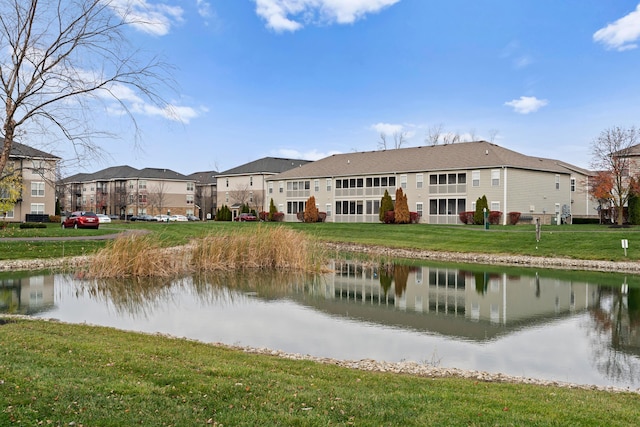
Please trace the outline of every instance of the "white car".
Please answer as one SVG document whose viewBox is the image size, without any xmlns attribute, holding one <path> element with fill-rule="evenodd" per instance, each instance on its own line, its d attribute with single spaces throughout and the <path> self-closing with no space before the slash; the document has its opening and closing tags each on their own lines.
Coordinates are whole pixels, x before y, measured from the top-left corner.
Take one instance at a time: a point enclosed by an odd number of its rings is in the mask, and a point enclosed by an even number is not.
<svg viewBox="0 0 640 427">
<path fill-rule="evenodd" d="M 99 220 L 99 223 L 110 223 L 112 222 L 111 218 L 107 215 L 103 214 L 96 214 Z"/>
<path fill-rule="evenodd" d="M 169 217 L 169 221 L 173 221 L 184 222 L 188 221 L 188 219 L 186 216 L 182 215 L 172 215 Z"/>
<path fill-rule="evenodd" d="M 160 214 L 162 215 L 155 215 L 156 220 L 159 222 L 168 222 L 170 218 L 168 215 Z"/>
</svg>

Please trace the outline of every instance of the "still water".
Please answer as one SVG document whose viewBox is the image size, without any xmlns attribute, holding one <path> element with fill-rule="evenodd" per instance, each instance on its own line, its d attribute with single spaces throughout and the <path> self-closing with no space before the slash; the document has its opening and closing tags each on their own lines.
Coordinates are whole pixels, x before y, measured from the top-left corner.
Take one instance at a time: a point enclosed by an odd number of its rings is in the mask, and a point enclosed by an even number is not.
<svg viewBox="0 0 640 427">
<path fill-rule="evenodd" d="M 537 270 L 510 270 L 486 266 L 433 264 L 407 265 L 334 261 L 331 273 L 318 276 L 246 274 L 191 277 L 170 281 L 91 281 L 68 275 L 0 276 L 0 312 L 19 313 L 71 322 L 109 326 L 132 331 L 156 332 L 208 342 L 276 349 L 290 352 L 342 359 L 372 359 L 391 362 L 407 360 L 444 367 L 452 367 L 559 381 L 640 389 L 640 277 L 633 275 Z"/>
</svg>

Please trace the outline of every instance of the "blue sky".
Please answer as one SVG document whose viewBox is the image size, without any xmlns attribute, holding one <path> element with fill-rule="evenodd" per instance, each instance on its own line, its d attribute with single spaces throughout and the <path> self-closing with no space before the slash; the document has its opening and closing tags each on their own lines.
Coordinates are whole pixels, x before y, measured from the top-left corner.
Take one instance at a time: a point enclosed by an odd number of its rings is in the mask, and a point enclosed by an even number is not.
<svg viewBox="0 0 640 427">
<path fill-rule="evenodd" d="M 459 135 L 462 140 L 485 139 L 525 154 L 559 159 L 586 168 L 591 160 L 590 145 L 600 132 L 612 126 L 640 126 L 640 2 L 619 0 L 489 0 L 483 1 L 373 0 L 138 0 L 138 13 L 149 16 L 148 25 L 130 30 L 131 41 L 142 49 L 162 55 L 175 66 L 176 91 L 164 94 L 173 103 L 180 121 L 140 103 L 133 107 L 143 137 L 137 150 L 130 129 L 115 116 L 104 115 L 112 128 L 122 129 L 120 140 L 100 141 L 110 156 L 85 168 L 89 172 L 115 165 L 168 168 L 185 174 L 207 170 L 225 170 L 265 156 L 317 159 L 335 153 L 376 150 L 383 131 L 391 147 L 394 134 L 404 134 L 404 146 L 425 145 L 428 134 L 438 127 L 443 134 Z"/>
</svg>

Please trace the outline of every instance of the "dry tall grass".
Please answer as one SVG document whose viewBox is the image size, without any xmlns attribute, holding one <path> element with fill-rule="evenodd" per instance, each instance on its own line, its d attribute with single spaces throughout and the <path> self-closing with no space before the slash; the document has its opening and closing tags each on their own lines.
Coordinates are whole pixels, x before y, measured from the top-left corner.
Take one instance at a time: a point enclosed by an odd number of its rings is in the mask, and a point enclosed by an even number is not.
<svg viewBox="0 0 640 427">
<path fill-rule="evenodd" d="M 245 227 L 216 234 L 211 234 L 196 240 L 184 247 L 176 248 L 163 248 L 158 240 L 148 235 L 135 235 L 118 238 L 97 253 L 84 275 L 88 278 L 168 277 L 174 277 L 196 273 L 257 269 L 309 272 L 321 271 L 326 263 L 325 253 L 317 243 L 300 232 L 285 227 L 256 225 L 255 227 Z"/>
<path fill-rule="evenodd" d="M 191 261 L 196 271 L 203 272 L 254 269 L 268 269 L 298 271 L 320 271 L 325 261 L 324 253 L 318 244 L 303 234 L 294 230 L 284 227 L 280 227 L 256 225 L 256 227 L 246 227 L 223 234 L 212 234 L 194 242 Z"/>
<path fill-rule="evenodd" d="M 150 235 L 131 235 L 116 238 L 94 256 L 85 275 L 92 278 L 117 278 L 140 277 L 171 277 L 188 272 L 188 257 L 184 250 L 162 248 L 159 241 Z"/>
</svg>

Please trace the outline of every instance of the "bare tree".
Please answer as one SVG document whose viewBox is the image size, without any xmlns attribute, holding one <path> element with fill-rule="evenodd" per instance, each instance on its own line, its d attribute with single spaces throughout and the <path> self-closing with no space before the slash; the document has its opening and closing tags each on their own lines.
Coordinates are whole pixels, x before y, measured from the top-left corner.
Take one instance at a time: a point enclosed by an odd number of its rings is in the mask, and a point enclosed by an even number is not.
<svg viewBox="0 0 640 427">
<path fill-rule="evenodd" d="M 490 129 L 488 132 L 488 142 L 492 142 L 491 143 L 495 142 L 495 140 L 499 132 L 497 129 Z"/>
<path fill-rule="evenodd" d="M 591 165 L 594 170 L 604 173 L 605 179 L 601 180 L 598 185 L 593 186 L 591 191 L 595 198 L 609 200 L 617 215 L 616 223 L 622 226 L 624 218 L 623 210 L 628 201 L 631 194 L 638 191 L 639 178 L 637 166 L 634 162 L 632 150 L 634 146 L 640 143 L 640 132 L 634 127 L 626 129 L 617 127 L 604 130 L 592 143 L 592 160 Z"/>
<path fill-rule="evenodd" d="M 149 206 L 153 209 L 157 209 L 158 213 L 161 214 L 163 213 L 163 209 L 166 205 L 167 201 L 167 192 L 166 183 L 163 181 L 159 181 L 150 188 L 147 195 L 148 201 Z"/>
<path fill-rule="evenodd" d="M 91 141 L 98 137 L 111 135 L 108 131 L 100 131 L 94 127 L 95 122 L 90 115 L 98 102 L 114 101 L 136 126 L 135 120 L 125 101 L 132 96 L 148 101 L 167 112 L 168 107 L 157 90 L 171 81 L 165 73 L 170 67 L 156 57 L 146 58 L 144 52 L 134 49 L 127 43 L 124 30 L 127 26 L 144 24 L 125 4 L 133 3 L 111 0 L 3 0 L 0 5 L 0 96 L 4 110 L 0 113 L 2 146 L 0 153 L 0 172 L 5 168 L 15 139 L 31 131 L 43 132 L 50 139 L 57 135 L 71 142 L 78 157 L 95 156 L 100 154 L 99 146 Z"/>
<path fill-rule="evenodd" d="M 460 142 L 460 135 L 457 133 L 447 132 L 449 133 L 444 134 L 442 137 L 443 144 L 447 145 L 448 144 L 452 144 Z"/>
<path fill-rule="evenodd" d="M 243 205 L 249 205 L 250 200 L 251 196 L 251 189 L 248 184 L 237 184 L 234 188 L 230 193 L 231 200 L 236 204 Z"/>
<path fill-rule="evenodd" d="M 382 132 L 380 134 L 380 140 L 378 143 L 378 148 L 383 150 L 390 149 L 398 149 L 403 147 L 406 142 L 407 132 L 403 131 L 397 131 L 399 132 L 394 132 L 393 137 L 393 146 L 389 146 L 387 143 L 387 138 L 386 133 Z"/>
<path fill-rule="evenodd" d="M 425 138 L 425 143 L 432 145 L 436 145 L 439 144 L 442 133 L 443 128 L 443 124 L 439 122 L 439 124 L 429 127 L 426 139 Z"/>
</svg>

